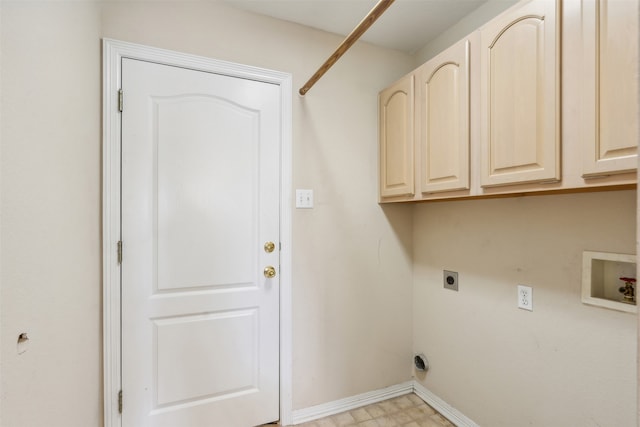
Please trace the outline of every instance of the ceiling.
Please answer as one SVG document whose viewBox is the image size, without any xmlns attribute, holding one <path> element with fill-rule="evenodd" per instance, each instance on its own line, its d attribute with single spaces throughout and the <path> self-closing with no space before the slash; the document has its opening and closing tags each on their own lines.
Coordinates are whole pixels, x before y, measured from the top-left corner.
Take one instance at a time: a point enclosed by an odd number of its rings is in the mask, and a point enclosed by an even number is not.
<svg viewBox="0 0 640 427">
<path fill-rule="evenodd" d="M 488 0 L 396 0 L 387 10 L 369 29 L 360 39 L 382 47 L 404 51 L 413 54 L 452 25 L 487 1 Z M 378 1 L 375 0 L 223 0 L 232 6 L 249 11 L 300 24 L 344 36 L 348 35 L 362 20 Z"/>
</svg>

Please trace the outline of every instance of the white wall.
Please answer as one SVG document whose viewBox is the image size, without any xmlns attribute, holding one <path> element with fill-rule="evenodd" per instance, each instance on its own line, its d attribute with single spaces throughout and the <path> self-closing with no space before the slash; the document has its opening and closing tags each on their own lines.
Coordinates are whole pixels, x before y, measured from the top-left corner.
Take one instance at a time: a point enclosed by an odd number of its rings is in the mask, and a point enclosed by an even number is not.
<svg viewBox="0 0 640 427">
<path fill-rule="evenodd" d="M 219 2 L 126 1 L 109 3 L 52 1 L 36 2 L 3 0 L 0 25 L 2 146 L 1 164 L 0 241 L 2 252 L 0 275 L 2 424 L 6 426 L 100 426 L 102 417 L 101 254 L 101 66 L 100 37 L 107 37 L 290 72 L 297 90 L 341 41 L 341 37 L 227 8 Z M 412 211 L 399 207 L 380 208 L 375 202 L 377 187 L 377 92 L 413 67 L 413 57 L 359 43 L 303 98 L 294 95 L 293 112 L 294 187 L 315 189 L 315 209 L 293 211 L 294 409 L 299 409 L 403 382 L 410 378 L 411 342 L 411 279 Z M 30 334 L 30 350 L 17 355 L 16 340 L 21 331 Z"/>
<path fill-rule="evenodd" d="M 424 352 L 430 360 L 430 370 L 418 379 L 430 390 L 479 424 L 496 427 L 525 426 L 634 426 L 636 421 L 636 315 L 583 305 L 581 301 L 581 264 L 584 250 L 635 254 L 636 191 L 616 192 L 435 203 L 418 206 L 414 212 L 414 350 Z M 533 312 L 518 310 L 516 303 L 516 287 L 519 283 L 533 287 Z M 459 293 L 443 289 L 442 269 L 457 271 L 459 275 Z"/>
</svg>

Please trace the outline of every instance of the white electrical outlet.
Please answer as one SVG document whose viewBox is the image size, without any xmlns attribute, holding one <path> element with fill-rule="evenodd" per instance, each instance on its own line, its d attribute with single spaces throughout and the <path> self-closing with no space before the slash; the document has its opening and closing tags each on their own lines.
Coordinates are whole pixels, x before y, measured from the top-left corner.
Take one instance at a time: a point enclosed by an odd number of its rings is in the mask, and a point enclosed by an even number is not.
<svg viewBox="0 0 640 427">
<path fill-rule="evenodd" d="M 526 310 L 531 311 L 533 310 L 532 289 L 531 287 L 522 285 L 518 285 L 517 290 L 518 288 L 518 308 Z"/>
</svg>

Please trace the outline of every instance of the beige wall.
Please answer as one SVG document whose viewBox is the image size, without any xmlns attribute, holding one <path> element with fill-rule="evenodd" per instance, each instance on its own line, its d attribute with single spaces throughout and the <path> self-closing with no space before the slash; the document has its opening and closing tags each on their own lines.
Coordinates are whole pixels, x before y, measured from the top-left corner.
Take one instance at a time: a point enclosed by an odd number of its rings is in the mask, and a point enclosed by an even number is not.
<svg viewBox="0 0 640 427">
<path fill-rule="evenodd" d="M 520 0 L 488 0 L 474 11 L 470 13 L 427 44 L 414 55 L 418 64 L 422 64 L 447 48 L 451 46 L 464 37 L 481 27 L 494 17 L 507 9 Z"/>
<path fill-rule="evenodd" d="M 436 203 L 419 206 L 414 210 L 414 350 L 426 353 L 431 366 L 427 374 L 418 378 L 427 388 L 481 425 L 499 427 L 532 425 L 547 426 L 631 426 L 636 424 L 636 315 L 583 305 L 581 301 L 581 263 L 584 250 L 635 254 L 635 191 Z M 516 287 L 519 283 L 533 287 L 533 313 L 516 307 Z M 459 272 L 459 293 L 442 289 L 443 268 Z"/>
<path fill-rule="evenodd" d="M 100 92 L 99 17 L 93 4 L 2 3 L 1 40 L 2 69 L 1 73 L 2 157 L 0 167 L 2 188 L 0 241 L 3 248 L 1 263 L 1 353 L 2 426 L 98 425 L 101 415 L 101 339 L 100 170 Z M 16 349 L 17 336 L 23 332 L 27 332 L 31 342 L 28 351 L 19 356 Z"/>
<path fill-rule="evenodd" d="M 0 177 L 2 198 L 0 203 L 2 256 L 0 274 L 2 426 L 97 426 L 102 419 L 101 252 L 101 66 L 100 37 L 108 37 L 293 73 L 294 89 L 299 88 L 342 40 L 336 36 L 226 8 L 220 2 L 32 2 L 3 0 L 0 26 L 2 146 Z M 294 409 L 300 409 L 410 380 L 411 334 L 411 211 L 400 207 L 381 208 L 375 203 L 377 187 L 377 91 L 411 69 L 414 60 L 408 55 L 359 43 L 303 98 L 293 95 L 294 188 L 314 188 L 316 208 L 293 211 Z M 31 344 L 27 352 L 18 356 L 15 343 L 20 332 L 28 332 Z"/>
<path fill-rule="evenodd" d="M 636 319 L 630 315 L 581 305 L 579 295 L 581 252 L 586 249 L 633 253 L 635 194 L 630 192 L 380 207 L 375 203 L 377 182 L 376 93 L 415 66 L 415 57 L 359 43 L 303 98 L 293 95 L 294 188 L 314 188 L 316 208 L 293 211 L 294 408 L 299 409 L 406 381 L 410 376 L 409 360 L 413 349 L 425 352 L 433 365 L 422 384 L 481 425 L 510 426 L 531 423 L 540 425 L 634 425 Z M 101 253 L 101 82 L 100 37 L 108 37 L 293 73 L 296 91 L 342 39 L 332 35 L 234 10 L 214 2 L 38 2 L 0 1 L 0 121 L 0 206 L 1 426 L 99 426 L 102 418 Z M 515 285 L 524 282 L 534 287 L 534 313 L 515 309 Z M 460 271 L 460 293 L 442 290 L 442 268 Z M 31 337 L 29 351 L 18 356 L 15 339 L 23 331 Z M 460 37 L 471 31 L 460 27 Z"/>
</svg>

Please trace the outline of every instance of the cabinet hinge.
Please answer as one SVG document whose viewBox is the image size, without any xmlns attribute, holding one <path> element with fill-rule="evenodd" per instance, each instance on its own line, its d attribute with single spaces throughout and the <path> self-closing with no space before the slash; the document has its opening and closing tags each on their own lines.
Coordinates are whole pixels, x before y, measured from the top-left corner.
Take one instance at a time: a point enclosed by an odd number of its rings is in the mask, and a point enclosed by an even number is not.
<svg viewBox="0 0 640 427">
<path fill-rule="evenodd" d="M 119 112 L 123 112 L 123 90 L 121 89 L 119 89 L 118 94 L 118 106 Z"/>
<path fill-rule="evenodd" d="M 117 244 L 117 260 L 118 264 L 122 264 L 123 254 L 123 246 L 122 241 L 118 241 Z"/>
<path fill-rule="evenodd" d="M 118 410 L 120 414 L 122 414 L 123 402 L 123 393 L 121 389 L 118 394 Z"/>
</svg>

